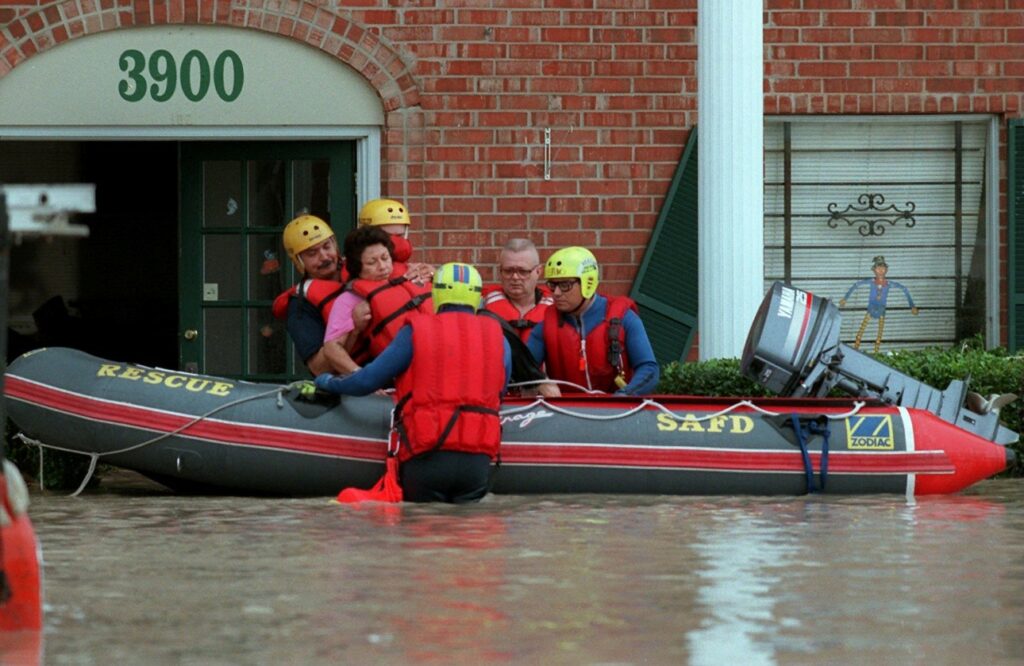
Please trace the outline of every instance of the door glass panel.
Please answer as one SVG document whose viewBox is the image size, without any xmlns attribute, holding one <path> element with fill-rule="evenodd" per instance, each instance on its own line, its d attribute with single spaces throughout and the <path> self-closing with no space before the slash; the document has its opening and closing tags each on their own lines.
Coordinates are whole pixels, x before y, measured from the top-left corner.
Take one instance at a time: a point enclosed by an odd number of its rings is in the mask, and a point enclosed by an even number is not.
<svg viewBox="0 0 1024 666">
<path fill-rule="evenodd" d="M 183 340 L 179 350 L 181 366 L 237 379 L 278 380 L 296 376 L 295 351 L 283 322 L 274 320 L 270 303 L 295 280 L 295 271 L 281 244 L 281 229 L 297 213 L 311 213 L 342 227 L 335 230 L 343 233 L 355 222 L 354 144 L 350 142 L 282 142 L 272 144 L 237 142 L 186 142 L 181 145 L 182 214 L 180 323 L 182 332 L 196 329 L 194 341 Z"/>
<path fill-rule="evenodd" d="M 242 369 L 241 356 L 238 341 L 242 333 L 242 310 L 238 308 L 206 308 L 204 312 L 204 338 L 205 372 L 209 374 L 237 376 L 241 375 Z"/>
<path fill-rule="evenodd" d="M 275 320 L 267 308 L 249 309 L 249 366 L 248 375 L 283 374 L 287 371 L 286 365 L 288 344 L 287 332 L 283 321 Z"/>
<path fill-rule="evenodd" d="M 272 300 L 286 288 L 285 279 L 285 264 L 289 262 L 280 245 L 280 234 L 250 234 L 247 239 L 249 260 L 249 300 Z"/>
<path fill-rule="evenodd" d="M 334 223 L 330 218 L 329 175 L 329 160 L 298 160 L 293 163 L 294 214 L 309 213 L 322 218 L 330 224 Z"/>
<path fill-rule="evenodd" d="M 267 226 L 278 227 L 285 223 L 285 162 L 278 160 L 254 160 L 248 162 L 249 227 Z"/>
<path fill-rule="evenodd" d="M 202 288 L 202 298 L 204 303 L 242 299 L 242 267 L 240 263 L 241 254 L 240 250 L 242 239 L 236 235 L 209 234 L 204 236 L 204 276 Z"/>
<path fill-rule="evenodd" d="M 241 169 L 243 164 L 239 161 L 204 161 L 203 166 L 203 225 L 208 228 L 221 226 L 238 227 L 242 225 L 242 197 L 241 188 L 242 178 Z"/>
</svg>

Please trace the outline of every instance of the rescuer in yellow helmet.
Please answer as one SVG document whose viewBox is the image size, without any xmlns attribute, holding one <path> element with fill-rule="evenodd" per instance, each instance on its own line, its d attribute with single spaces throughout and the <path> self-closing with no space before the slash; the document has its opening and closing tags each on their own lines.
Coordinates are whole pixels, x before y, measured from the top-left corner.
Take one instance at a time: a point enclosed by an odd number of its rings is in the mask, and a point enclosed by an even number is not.
<svg viewBox="0 0 1024 666">
<path fill-rule="evenodd" d="M 334 232 L 324 220 L 314 215 L 303 214 L 290 221 L 285 227 L 282 234 L 282 243 L 286 252 L 300 275 L 316 279 L 337 279 L 339 267 L 339 252 Z"/>
<path fill-rule="evenodd" d="M 395 381 L 397 406 L 393 417 L 400 439 L 397 452 L 404 500 L 417 502 L 440 501 L 456 503 L 478 501 L 490 490 L 492 464 L 497 458 L 501 435 L 499 413 L 500 399 L 508 381 L 511 363 L 509 346 L 496 319 L 476 315 L 481 299 L 482 280 L 475 267 L 462 263 L 446 263 L 437 270 L 432 281 L 432 297 L 436 313 L 412 315 L 387 347 L 373 361 L 344 378 L 321 373 L 314 383 L 321 390 L 346 395 L 366 395 Z"/>
<path fill-rule="evenodd" d="M 379 228 L 390 234 L 393 247 L 392 259 L 396 266 L 396 270 L 410 280 L 422 285 L 428 284 L 434 273 L 434 266 L 424 263 L 409 263 L 414 248 L 409 239 L 411 223 L 409 211 L 403 203 L 393 199 L 379 198 L 367 202 L 360 210 L 357 217 L 359 226 L 371 226 Z"/>
<path fill-rule="evenodd" d="M 472 265 L 454 262 L 443 265 L 439 271 L 435 273 L 432 284 L 432 297 L 435 314 L 445 305 L 468 306 L 475 313 L 479 308 L 482 296 L 482 280 L 480 274 Z"/>
<path fill-rule="evenodd" d="M 401 202 L 391 199 L 379 198 L 367 202 L 360 210 L 358 216 L 358 222 L 360 226 L 372 226 L 379 227 L 392 236 L 392 242 L 396 248 L 393 257 L 394 262 L 405 263 L 409 261 L 413 249 L 408 237 L 411 222 L 408 210 Z"/>
<path fill-rule="evenodd" d="M 634 302 L 626 296 L 608 296 L 597 293 L 600 269 L 595 256 L 586 248 L 575 246 L 555 251 L 545 263 L 544 272 L 547 287 L 551 290 L 554 304 L 546 310 L 543 321 L 532 329 L 527 345 L 538 363 L 544 363 L 549 377 L 563 383 L 561 391 L 599 391 L 633 395 L 649 394 L 656 389 L 660 373 L 652 348 Z"/>
<path fill-rule="evenodd" d="M 274 317 L 285 321 L 287 330 L 295 346 L 296 352 L 314 375 L 333 369 L 323 351 L 323 339 L 327 320 L 336 298 L 342 291 L 339 247 L 333 230 L 325 220 L 312 214 L 302 214 L 289 221 L 282 233 L 282 244 L 301 279 L 298 283 L 281 293 L 275 300 L 272 307 Z"/>
</svg>

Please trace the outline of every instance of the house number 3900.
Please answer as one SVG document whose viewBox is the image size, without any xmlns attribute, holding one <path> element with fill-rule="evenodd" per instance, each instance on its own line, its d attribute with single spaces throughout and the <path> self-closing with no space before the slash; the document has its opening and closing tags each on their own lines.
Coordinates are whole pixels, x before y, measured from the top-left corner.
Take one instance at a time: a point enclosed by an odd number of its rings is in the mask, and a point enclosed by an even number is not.
<svg viewBox="0 0 1024 666">
<path fill-rule="evenodd" d="M 237 53 L 231 50 L 225 50 L 216 58 L 211 68 L 209 60 L 203 52 L 194 49 L 186 52 L 179 65 L 171 53 L 165 49 L 156 50 L 147 57 L 141 51 L 130 49 L 120 54 L 118 65 L 126 77 L 118 82 L 118 92 L 123 99 L 129 102 L 138 102 L 148 95 L 155 102 L 168 102 L 180 88 L 181 92 L 189 101 L 198 102 L 206 97 L 212 84 L 217 96 L 225 102 L 232 102 L 241 94 L 244 82 L 243 64 Z"/>
</svg>

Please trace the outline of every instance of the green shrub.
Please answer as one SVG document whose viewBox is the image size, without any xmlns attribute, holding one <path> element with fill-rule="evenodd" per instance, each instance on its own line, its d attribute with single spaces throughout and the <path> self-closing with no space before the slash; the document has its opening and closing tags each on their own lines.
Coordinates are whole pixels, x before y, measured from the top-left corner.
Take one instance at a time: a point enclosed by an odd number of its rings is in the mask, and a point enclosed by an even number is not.
<svg viewBox="0 0 1024 666">
<path fill-rule="evenodd" d="M 944 390 L 952 380 L 969 380 L 969 389 L 982 395 L 1016 393 L 1019 399 L 1002 408 L 999 416 L 1006 427 L 1018 433 L 1024 431 L 1024 354 L 1009 355 L 1005 349 L 985 350 L 980 339 L 975 338 L 953 349 L 930 348 L 919 350 L 904 350 L 883 354 L 869 355 L 901 372 L 940 390 Z M 738 359 L 716 359 L 697 363 L 671 363 L 663 368 L 659 389 L 661 394 L 715 396 L 764 396 L 769 394 L 753 381 L 740 375 Z M 1017 457 L 1016 475 L 1024 475 L 1024 445 L 1019 441 L 1014 447 Z M 838 396 L 842 394 L 834 390 L 831 395 Z"/>
<path fill-rule="evenodd" d="M 673 362 L 662 368 L 661 377 L 658 388 L 658 393 L 674 395 L 720 396 L 764 396 L 768 395 L 765 389 L 755 382 L 741 375 L 739 367 L 739 359 L 716 359 L 697 363 L 683 363 Z"/>
<path fill-rule="evenodd" d="M 969 380 L 969 389 L 982 395 L 1014 393 L 1021 397 L 1001 409 L 1000 416 L 1004 425 L 1018 433 L 1024 430 L 1024 354 L 1010 355 L 1004 349 L 984 350 L 976 339 L 953 349 L 932 348 L 916 351 L 899 351 L 876 357 L 897 370 L 939 389 L 945 389 L 950 382 L 956 379 Z M 1016 449 L 1020 459 L 1022 451 L 1019 444 Z"/>
</svg>

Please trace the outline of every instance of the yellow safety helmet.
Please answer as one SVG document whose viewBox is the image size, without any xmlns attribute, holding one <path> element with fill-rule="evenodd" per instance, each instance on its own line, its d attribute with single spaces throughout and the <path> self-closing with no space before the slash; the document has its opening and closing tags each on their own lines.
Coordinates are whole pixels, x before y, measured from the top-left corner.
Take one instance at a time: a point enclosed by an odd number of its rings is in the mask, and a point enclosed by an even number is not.
<svg viewBox="0 0 1024 666">
<path fill-rule="evenodd" d="M 473 266 L 463 263 L 453 262 L 442 265 L 434 275 L 432 285 L 432 296 L 435 313 L 439 310 L 441 306 L 448 304 L 468 305 L 475 310 L 479 308 L 482 296 L 482 279 L 478 271 Z"/>
<path fill-rule="evenodd" d="M 330 226 L 322 219 L 314 215 L 304 214 L 293 219 L 286 225 L 283 231 L 282 242 L 286 252 L 300 274 L 305 275 L 305 268 L 299 255 L 303 251 L 328 239 L 334 237 L 334 233 Z"/>
<path fill-rule="evenodd" d="M 410 220 L 408 211 L 402 203 L 395 200 L 381 198 L 372 200 L 365 204 L 358 213 L 358 225 L 380 226 L 396 224 L 410 225 Z"/>
<path fill-rule="evenodd" d="M 576 246 L 560 249 L 550 256 L 545 265 L 544 275 L 546 280 L 572 278 L 578 278 L 581 282 L 581 293 L 584 299 L 590 298 L 595 293 L 599 280 L 599 269 L 597 261 L 593 254 L 585 248 Z"/>
</svg>

